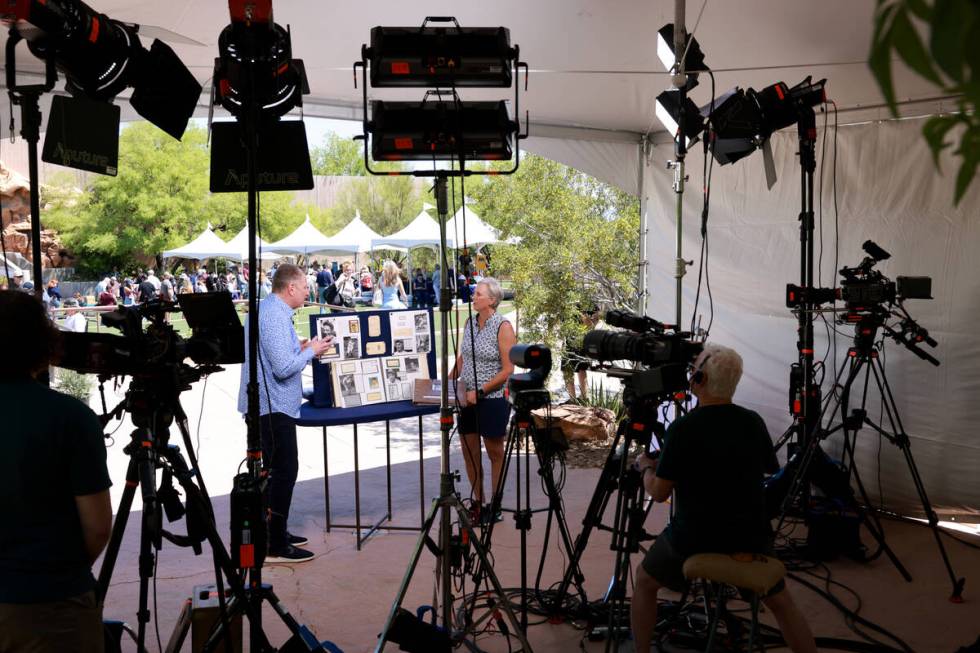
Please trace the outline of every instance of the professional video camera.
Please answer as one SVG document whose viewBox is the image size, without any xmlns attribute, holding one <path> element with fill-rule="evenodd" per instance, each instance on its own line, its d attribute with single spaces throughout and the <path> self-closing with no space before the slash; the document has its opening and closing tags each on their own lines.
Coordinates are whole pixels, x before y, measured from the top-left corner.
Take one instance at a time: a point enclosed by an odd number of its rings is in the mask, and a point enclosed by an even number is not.
<svg viewBox="0 0 980 653">
<path fill-rule="evenodd" d="M 605 321 L 612 326 L 627 329 L 635 333 L 594 330 L 585 335 L 582 347 L 588 356 L 602 363 L 624 360 L 640 363 L 643 369 L 627 369 L 609 366 L 603 368 L 606 374 L 622 379 L 627 383 L 629 392 L 623 395 L 628 401 L 633 398 L 665 400 L 675 393 L 688 389 L 687 370 L 702 350 L 702 344 L 693 340 L 690 333 L 678 331 L 676 326 L 664 324 L 652 318 L 618 310 L 606 312 Z"/>
<path fill-rule="evenodd" d="M 509 360 L 514 365 L 528 370 L 528 372 L 519 374 L 512 374 L 508 381 L 508 396 L 510 401 L 518 411 L 529 411 L 547 405 L 551 399 L 545 385 L 552 368 L 552 357 L 550 349 L 542 344 L 517 344 L 512 346 L 509 352 Z"/>
<path fill-rule="evenodd" d="M 106 377 L 126 375 L 142 379 L 176 376 L 182 387 L 197 380 L 220 364 L 241 363 L 244 359 L 244 334 L 229 292 L 179 295 L 177 304 L 156 300 L 133 306 L 124 307 L 102 314 L 103 325 L 121 330 L 122 335 L 77 333 L 63 333 L 64 347 L 59 366 L 80 372 L 97 374 Z M 189 339 L 182 338 L 165 319 L 167 313 L 177 311 L 179 306 L 193 332 Z M 184 364 L 187 357 L 197 364 L 197 368 Z M 147 328 L 143 329 L 144 319 L 149 321 Z"/>
<path fill-rule="evenodd" d="M 931 278 L 899 276 L 893 281 L 874 268 L 876 264 L 891 257 L 889 253 L 869 239 L 861 246 L 868 255 L 859 265 L 840 269 L 841 283 L 840 288 L 807 288 L 787 283 L 786 304 L 788 308 L 814 307 L 839 300 L 845 302 L 845 310 L 837 319 L 838 324 L 855 324 L 855 346 L 862 350 L 868 348 L 873 344 L 878 328 L 917 356 L 938 366 L 939 361 L 918 347 L 923 343 L 935 348 L 938 343 L 908 313 L 902 303 L 907 299 L 931 299 Z M 887 324 L 890 318 L 898 319 L 897 323 Z"/>
</svg>

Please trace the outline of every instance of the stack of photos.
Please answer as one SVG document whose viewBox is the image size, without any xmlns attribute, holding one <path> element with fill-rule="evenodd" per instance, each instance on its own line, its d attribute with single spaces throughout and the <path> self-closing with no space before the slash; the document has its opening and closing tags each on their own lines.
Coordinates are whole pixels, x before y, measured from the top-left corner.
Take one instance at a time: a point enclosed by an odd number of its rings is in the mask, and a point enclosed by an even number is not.
<svg viewBox="0 0 980 653">
<path fill-rule="evenodd" d="M 431 339 L 432 333 L 428 311 L 400 311 L 390 313 L 390 324 L 392 343 L 392 353 L 396 356 L 402 356 L 408 354 L 418 354 L 423 357 L 431 350 L 432 344 Z"/>
<path fill-rule="evenodd" d="M 324 316 L 316 319 L 316 336 L 322 338 L 333 337 L 333 346 L 327 349 L 320 357 L 320 362 L 357 359 L 361 358 L 361 345 L 360 322 L 358 318 L 350 315 L 336 317 Z"/>
<path fill-rule="evenodd" d="M 414 355 L 410 356 L 394 356 L 382 359 L 385 378 L 385 390 L 388 401 L 410 400 L 413 398 L 415 379 L 429 379 L 427 359 L 424 355 Z"/>
<path fill-rule="evenodd" d="M 348 408 L 384 402 L 386 400 L 381 371 L 382 359 L 376 359 L 352 360 L 337 362 L 332 365 L 332 374 L 334 393 L 334 406 Z"/>
</svg>

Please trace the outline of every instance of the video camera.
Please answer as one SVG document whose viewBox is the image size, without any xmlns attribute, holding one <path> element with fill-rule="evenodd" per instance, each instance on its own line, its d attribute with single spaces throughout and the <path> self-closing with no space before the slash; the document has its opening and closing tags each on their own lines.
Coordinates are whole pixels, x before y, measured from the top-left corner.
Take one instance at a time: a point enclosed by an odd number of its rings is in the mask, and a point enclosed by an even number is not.
<svg viewBox="0 0 980 653">
<path fill-rule="evenodd" d="M 106 377 L 123 376 L 146 379 L 177 376 L 182 385 L 193 382 L 219 365 L 244 362 L 244 332 L 228 292 L 179 295 L 177 304 L 156 300 L 133 306 L 127 306 L 102 314 L 103 325 L 121 330 L 122 335 L 77 333 L 63 333 L 64 348 L 58 366 L 84 373 L 91 373 Z M 193 333 L 189 339 L 182 338 L 166 320 L 166 313 L 182 311 Z M 183 363 L 188 357 L 198 365 L 197 370 Z M 144 319 L 149 321 L 147 328 L 143 329 Z"/>
<path fill-rule="evenodd" d="M 529 411 L 547 405 L 551 399 L 545 385 L 552 368 L 552 357 L 550 349 L 542 344 L 514 344 L 509 351 L 509 360 L 514 365 L 528 370 L 528 372 L 519 374 L 511 374 L 508 381 L 508 397 L 510 401 L 518 411 Z"/>
<path fill-rule="evenodd" d="M 627 329 L 634 333 L 603 330 L 595 330 L 586 334 L 583 340 L 583 348 L 587 356 L 600 362 L 627 360 L 640 364 L 644 369 L 627 369 L 611 366 L 603 367 L 606 374 L 623 379 L 632 391 L 623 395 L 626 400 L 645 399 L 665 400 L 674 394 L 688 389 L 687 368 L 691 365 L 703 348 L 702 343 L 693 341 L 690 333 L 679 331 L 676 326 L 662 323 L 652 318 L 620 310 L 606 312 L 605 321 L 611 326 Z"/>
<path fill-rule="evenodd" d="M 856 325 L 855 344 L 859 349 L 870 347 L 879 328 L 917 356 L 938 366 L 939 361 L 918 347 L 921 343 L 935 348 L 938 343 L 908 313 L 902 304 L 905 299 L 931 299 L 931 278 L 899 276 L 893 281 L 874 268 L 876 264 L 889 258 L 890 254 L 871 240 L 866 240 L 861 248 L 868 254 L 859 265 L 840 269 L 841 283 L 840 288 L 809 288 L 788 284 L 786 290 L 786 306 L 795 309 L 808 305 L 812 307 L 840 300 L 844 302 L 846 309 L 837 319 L 837 323 Z M 885 323 L 890 318 L 898 319 L 897 324 L 890 326 Z"/>
</svg>

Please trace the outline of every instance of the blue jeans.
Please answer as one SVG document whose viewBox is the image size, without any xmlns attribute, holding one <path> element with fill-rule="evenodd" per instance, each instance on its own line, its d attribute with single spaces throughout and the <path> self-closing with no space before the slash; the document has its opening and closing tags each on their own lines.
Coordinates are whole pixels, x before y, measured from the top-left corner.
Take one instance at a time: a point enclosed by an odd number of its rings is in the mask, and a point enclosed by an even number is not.
<svg viewBox="0 0 980 653">
<path fill-rule="evenodd" d="M 280 413 L 271 413 L 260 417 L 260 431 L 264 466 L 269 472 L 269 481 L 266 488 L 266 501 L 270 511 L 269 524 L 269 551 L 278 551 L 286 546 L 287 523 L 293 491 L 298 474 L 298 456 L 296 426 L 293 417 Z"/>
</svg>

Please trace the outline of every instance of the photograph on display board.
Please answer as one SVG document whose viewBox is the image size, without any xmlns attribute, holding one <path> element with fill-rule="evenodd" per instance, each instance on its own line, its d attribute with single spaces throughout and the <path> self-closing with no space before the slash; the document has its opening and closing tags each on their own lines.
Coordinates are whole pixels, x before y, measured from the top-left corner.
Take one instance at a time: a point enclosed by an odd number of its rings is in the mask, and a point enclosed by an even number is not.
<svg viewBox="0 0 980 653">
<path fill-rule="evenodd" d="M 379 362 L 375 360 L 354 360 L 333 363 L 331 367 L 336 407 L 348 408 L 384 402 L 385 398 L 382 383 Z"/>
<path fill-rule="evenodd" d="M 425 354 L 429 352 L 431 348 L 430 341 L 430 337 L 428 334 L 422 335 L 421 334 L 416 336 L 416 342 L 415 351 L 420 354 Z"/>
<path fill-rule="evenodd" d="M 429 378 L 427 358 L 421 356 L 395 356 L 384 359 L 384 379 L 385 389 L 388 396 L 388 401 L 394 401 L 412 399 L 414 392 L 414 384 L 416 379 L 425 379 Z"/>
<path fill-rule="evenodd" d="M 389 317 L 392 342 L 392 354 L 397 355 L 429 351 L 430 343 L 431 326 L 428 311 L 400 311 L 391 313 Z M 424 346 L 424 350 L 418 348 Z"/>
<path fill-rule="evenodd" d="M 333 337 L 333 345 L 326 350 L 319 359 L 322 363 L 336 360 L 360 359 L 360 324 L 358 319 L 350 316 L 335 317 L 331 316 L 316 317 L 316 336 L 322 338 Z"/>
</svg>

